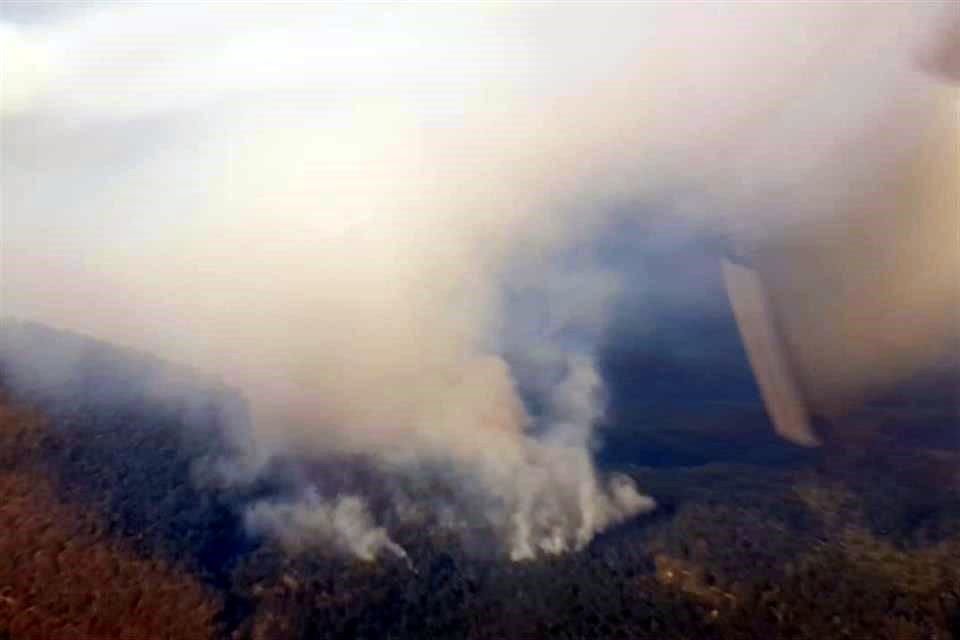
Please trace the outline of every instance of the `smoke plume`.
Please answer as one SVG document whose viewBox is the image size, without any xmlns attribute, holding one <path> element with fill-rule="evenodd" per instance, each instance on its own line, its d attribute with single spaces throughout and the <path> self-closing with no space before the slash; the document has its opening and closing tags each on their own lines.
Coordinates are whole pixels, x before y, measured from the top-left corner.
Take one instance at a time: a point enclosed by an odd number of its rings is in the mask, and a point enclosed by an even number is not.
<svg viewBox="0 0 960 640">
<path fill-rule="evenodd" d="M 288 547 L 300 548 L 323 544 L 332 545 L 338 549 L 350 552 L 361 559 L 371 561 L 385 550 L 401 558 L 407 558 L 406 552 L 391 539 L 384 528 L 376 526 L 363 500 L 355 496 L 341 496 L 332 504 L 319 499 L 314 492 L 310 492 L 298 502 L 273 504 L 264 502 L 256 503 L 246 514 L 247 526 L 254 531 L 273 533 Z"/>
<path fill-rule="evenodd" d="M 859 209 L 872 203 L 872 185 L 926 139 L 928 114 L 938 113 L 946 90 L 913 62 L 944 13 L 904 4 L 524 4 L 422 5 L 97 3 L 76 7 L 7 3 L 3 10 L 3 313 L 80 331 L 191 365 L 244 390 L 254 413 L 248 454 L 229 470 L 232 481 L 259 474 L 273 458 L 363 454 L 395 468 L 446 465 L 456 470 L 468 516 L 489 521 L 517 560 L 580 548 L 605 527 L 654 507 L 625 477 L 603 478 L 591 463 L 605 396 L 593 357 L 614 301 L 629 282 L 582 250 L 611 223 L 655 209 L 670 214 L 678 228 L 738 233 L 752 243 L 831 230 L 838 203 Z M 369 559 L 385 551 L 404 555 L 359 495 L 321 497 L 306 485 L 296 500 L 251 505 L 247 524 L 295 546 L 326 544 Z"/>
</svg>

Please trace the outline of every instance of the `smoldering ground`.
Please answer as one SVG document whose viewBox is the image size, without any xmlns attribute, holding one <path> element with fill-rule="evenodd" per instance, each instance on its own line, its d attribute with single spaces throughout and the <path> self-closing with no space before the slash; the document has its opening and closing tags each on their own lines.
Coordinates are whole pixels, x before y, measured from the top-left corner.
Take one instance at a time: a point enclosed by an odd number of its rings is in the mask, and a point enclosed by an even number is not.
<svg viewBox="0 0 960 640">
<path fill-rule="evenodd" d="M 278 456 L 368 455 L 393 466 L 449 465 L 470 498 L 468 516 L 490 522 L 516 559 L 582 547 L 600 529 L 653 505 L 624 479 L 599 477 L 591 461 L 605 396 L 595 357 L 616 299 L 645 283 L 580 251 L 621 216 L 667 215 L 684 231 L 736 232 L 752 243 L 829 233 L 838 209 L 865 210 L 890 195 L 877 188 L 928 138 L 927 122 L 953 94 L 914 62 L 950 5 L 671 5 L 249 5 L 93 4 L 61 13 L 11 3 L 3 25 L 3 314 L 66 327 L 186 363 L 243 390 L 252 408 L 252 430 L 244 453 L 217 466 L 231 483 L 255 477 Z M 251 507 L 253 528 L 336 545 L 346 524 L 365 523 L 372 536 L 360 555 L 372 556 L 390 540 L 359 502 L 324 502 L 307 483 L 291 500 Z M 942 277 L 891 270 L 922 305 L 950 284 Z M 934 303 L 922 333 L 935 343 L 945 325 Z M 903 348 L 891 368 L 910 360 Z M 696 288 L 681 288 L 696 306 Z"/>
</svg>

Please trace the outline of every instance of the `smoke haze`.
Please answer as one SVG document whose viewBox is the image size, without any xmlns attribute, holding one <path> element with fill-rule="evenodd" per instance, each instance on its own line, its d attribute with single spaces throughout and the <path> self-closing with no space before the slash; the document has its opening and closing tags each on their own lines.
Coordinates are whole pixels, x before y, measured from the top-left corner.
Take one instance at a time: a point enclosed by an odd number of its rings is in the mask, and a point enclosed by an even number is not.
<svg viewBox="0 0 960 640">
<path fill-rule="evenodd" d="M 953 95 L 914 63 L 950 6 L 802 4 L 496 4 L 421 5 L 97 3 L 75 7 L 6 2 L 2 26 L 3 313 L 85 333 L 188 364 L 243 390 L 251 405 L 254 425 L 245 475 L 279 455 L 367 454 L 391 465 L 448 464 L 488 503 L 481 509 L 517 559 L 580 548 L 604 527 L 654 507 L 625 477 L 601 478 L 591 461 L 605 396 L 594 358 L 615 302 L 625 289 L 644 286 L 581 251 L 611 224 L 652 209 L 668 213 L 683 232 L 735 232 L 752 243 L 829 229 L 839 204 L 861 210 L 877 195 L 870 187 L 926 138 L 926 123 Z M 404 555 L 358 496 L 320 497 L 307 486 L 296 502 L 252 505 L 247 524 L 298 547 L 310 539 L 369 559 L 384 551 Z"/>
</svg>

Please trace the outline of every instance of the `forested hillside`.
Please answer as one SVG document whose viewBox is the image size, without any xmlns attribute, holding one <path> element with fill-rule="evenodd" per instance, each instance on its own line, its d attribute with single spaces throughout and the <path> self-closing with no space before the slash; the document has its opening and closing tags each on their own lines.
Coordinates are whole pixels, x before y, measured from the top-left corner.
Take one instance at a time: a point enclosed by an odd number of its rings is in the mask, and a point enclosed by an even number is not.
<svg viewBox="0 0 960 640">
<path fill-rule="evenodd" d="M 960 637 L 960 501 L 955 487 L 956 450 L 897 449 L 884 439 L 867 455 L 826 454 L 780 466 L 724 462 L 691 467 L 618 466 L 660 501 L 659 510 L 603 534 L 582 552 L 530 562 L 511 563 L 483 539 L 466 540 L 439 529 L 394 528 L 390 533 L 410 554 L 410 564 L 389 556 L 371 564 L 322 547 L 293 552 L 245 532 L 240 515 L 247 499 L 276 490 L 266 481 L 242 488 L 216 488 L 197 479 L 202 462 L 228 445 L 221 422 L 238 409 L 238 399 L 221 389 L 190 393 L 190 401 L 157 400 L 144 393 L 107 394 L 94 391 L 107 381 L 135 388 L 138 355 L 112 353 L 109 362 L 127 362 L 116 377 L 105 364 L 95 381 L 73 380 L 70 394 L 27 388 L 8 373 L 0 410 L 0 638 L 19 640 L 61 638 L 218 638 L 270 640 L 330 638 L 628 638 L 632 639 L 869 638 L 899 640 Z M 312 472 L 333 474 L 376 499 L 389 479 L 359 458 L 316 462 Z"/>
<path fill-rule="evenodd" d="M 216 619 L 222 610 L 221 596 L 175 559 L 139 554 L 134 540 L 112 533 L 108 513 L 93 502 L 70 501 L 51 479 L 56 477 L 40 454 L 44 449 L 59 450 L 66 444 L 51 434 L 41 418 L 5 404 L 0 407 L 0 615 L 0 631 L 12 638 L 47 640 L 51 638 L 85 638 L 111 640 L 122 637 L 163 638 L 216 638 Z"/>
</svg>

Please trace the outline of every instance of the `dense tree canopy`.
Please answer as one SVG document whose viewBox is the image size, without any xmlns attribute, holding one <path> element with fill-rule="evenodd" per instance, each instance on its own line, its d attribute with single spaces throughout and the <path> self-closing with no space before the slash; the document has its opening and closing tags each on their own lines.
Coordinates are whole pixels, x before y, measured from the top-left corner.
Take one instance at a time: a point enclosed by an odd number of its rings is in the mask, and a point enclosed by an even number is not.
<svg viewBox="0 0 960 640">
<path fill-rule="evenodd" d="M 582 552 L 514 564 L 479 540 L 452 537 L 442 529 L 391 528 L 391 535 L 410 553 L 410 564 L 389 556 L 371 564 L 322 547 L 293 552 L 244 532 L 240 513 L 251 492 L 270 492 L 269 485 L 223 490 L 197 481 L 198 463 L 225 446 L 220 423 L 237 400 L 221 390 L 208 394 L 210 402 L 154 402 L 137 393 L 106 396 L 88 391 L 50 395 L 11 384 L 0 402 L 0 639 L 99 638 L 158 638 L 260 640 L 344 638 L 653 638 L 662 639 L 839 638 L 948 638 L 960 635 L 960 503 L 955 488 L 956 452 L 895 449 L 882 440 L 866 456 L 834 451 L 786 467 L 723 462 L 693 467 L 618 467 L 660 500 L 658 511 L 603 534 Z M 383 481 L 359 459 L 331 460 L 326 470 L 374 495 Z M 132 364 L 110 384 L 131 383 Z M 100 369 L 100 382 L 114 374 Z"/>
</svg>

